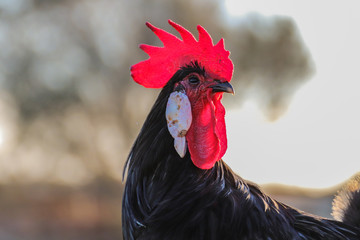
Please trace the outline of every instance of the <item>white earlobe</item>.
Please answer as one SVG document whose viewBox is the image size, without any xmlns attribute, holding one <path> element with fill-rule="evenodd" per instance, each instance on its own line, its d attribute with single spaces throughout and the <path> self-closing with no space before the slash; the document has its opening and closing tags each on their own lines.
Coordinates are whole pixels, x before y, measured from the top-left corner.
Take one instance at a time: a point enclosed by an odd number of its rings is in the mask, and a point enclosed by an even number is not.
<svg viewBox="0 0 360 240">
<path fill-rule="evenodd" d="M 185 156 L 186 152 L 186 141 L 185 136 L 183 137 L 175 137 L 174 140 L 174 146 L 177 152 L 182 159 Z"/>
<path fill-rule="evenodd" d="M 191 105 L 189 100 L 186 94 L 182 92 L 175 91 L 170 94 L 167 104 L 166 111 L 167 126 L 171 135 L 174 139 L 174 146 L 176 150 L 180 157 L 184 158 L 186 151 L 186 141 L 185 137 L 187 132 L 190 127 L 192 120 Z"/>
</svg>

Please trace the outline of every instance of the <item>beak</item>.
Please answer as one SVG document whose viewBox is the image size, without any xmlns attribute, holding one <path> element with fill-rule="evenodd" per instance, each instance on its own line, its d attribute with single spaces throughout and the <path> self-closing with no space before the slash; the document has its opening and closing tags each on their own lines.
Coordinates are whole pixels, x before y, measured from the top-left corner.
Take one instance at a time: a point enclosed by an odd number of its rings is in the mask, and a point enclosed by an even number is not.
<svg viewBox="0 0 360 240">
<path fill-rule="evenodd" d="M 234 94 L 234 91 L 232 85 L 228 82 L 219 82 L 221 83 L 217 83 L 217 84 L 209 87 L 213 89 L 213 92 L 223 92 L 230 93 Z"/>
</svg>

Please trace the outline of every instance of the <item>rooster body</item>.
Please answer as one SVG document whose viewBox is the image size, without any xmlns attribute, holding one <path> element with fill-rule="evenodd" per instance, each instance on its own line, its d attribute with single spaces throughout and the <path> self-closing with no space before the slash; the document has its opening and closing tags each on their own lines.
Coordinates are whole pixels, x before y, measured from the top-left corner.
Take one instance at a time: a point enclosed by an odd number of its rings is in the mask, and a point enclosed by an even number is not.
<svg viewBox="0 0 360 240">
<path fill-rule="evenodd" d="M 227 144 L 224 117 L 225 112 L 221 102 L 222 92 L 233 92 L 227 80 L 216 74 L 195 60 L 181 66 L 165 84 L 146 120 L 131 150 L 126 164 L 127 178 L 124 194 L 122 216 L 124 239 L 201 239 L 267 239 L 360 239 L 360 229 L 337 221 L 325 219 L 305 213 L 281 203 L 264 194 L 255 184 L 246 181 L 234 173 L 221 159 L 226 150 Z M 173 91 L 182 91 L 188 96 L 192 111 L 192 123 L 186 134 L 187 150 L 183 157 L 174 147 L 174 139 L 169 132 L 167 119 L 165 118 L 168 100 Z"/>
</svg>

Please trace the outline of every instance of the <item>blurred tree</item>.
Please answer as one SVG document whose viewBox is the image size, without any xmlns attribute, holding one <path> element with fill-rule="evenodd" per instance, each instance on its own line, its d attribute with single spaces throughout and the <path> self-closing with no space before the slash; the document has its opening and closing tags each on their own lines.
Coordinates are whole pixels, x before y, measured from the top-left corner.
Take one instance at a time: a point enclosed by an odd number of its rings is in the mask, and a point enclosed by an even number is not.
<svg viewBox="0 0 360 240">
<path fill-rule="evenodd" d="M 231 34 L 227 36 L 229 48 L 232 52 L 232 58 L 235 63 L 235 76 L 238 104 L 248 99 L 252 99 L 256 101 L 268 119 L 273 121 L 279 118 L 286 110 L 296 90 L 306 82 L 310 78 L 314 71 L 314 66 L 310 54 L 301 37 L 296 25 L 291 18 L 278 16 L 265 17 L 255 13 L 244 16 L 244 20 L 235 25 L 227 31 Z"/>
</svg>

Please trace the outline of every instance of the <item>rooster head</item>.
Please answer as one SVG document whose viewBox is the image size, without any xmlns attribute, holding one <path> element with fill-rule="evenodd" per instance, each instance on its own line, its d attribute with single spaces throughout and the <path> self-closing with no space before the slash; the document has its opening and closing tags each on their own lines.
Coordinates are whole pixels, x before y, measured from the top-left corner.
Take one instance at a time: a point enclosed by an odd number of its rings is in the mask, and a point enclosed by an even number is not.
<svg viewBox="0 0 360 240">
<path fill-rule="evenodd" d="M 180 33 L 182 40 L 171 34 L 148 23 L 147 25 L 160 39 L 164 43 L 164 47 L 158 47 L 141 44 L 140 48 L 149 54 L 150 58 L 131 67 L 131 75 L 136 82 L 146 87 L 155 88 L 164 87 L 173 77 L 175 73 L 180 72 L 179 77 L 174 84 L 173 92 L 169 95 L 165 115 L 169 131 L 174 140 L 174 146 L 180 157 L 184 157 L 187 149 L 195 166 L 202 169 L 209 169 L 213 167 L 216 161 L 220 160 L 226 152 L 227 146 L 227 141 L 225 121 L 225 110 L 221 102 L 223 92 L 234 93 L 233 89 L 230 83 L 233 71 L 233 65 L 229 57 L 230 52 L 224 49 L 223 38 L 214 46 L 210 36 L 203 27 L 198 26 L 199 40 L 197 41 L 191 33 L 181 26 L 169 20 L 170 24 Z"/>
</svg>

